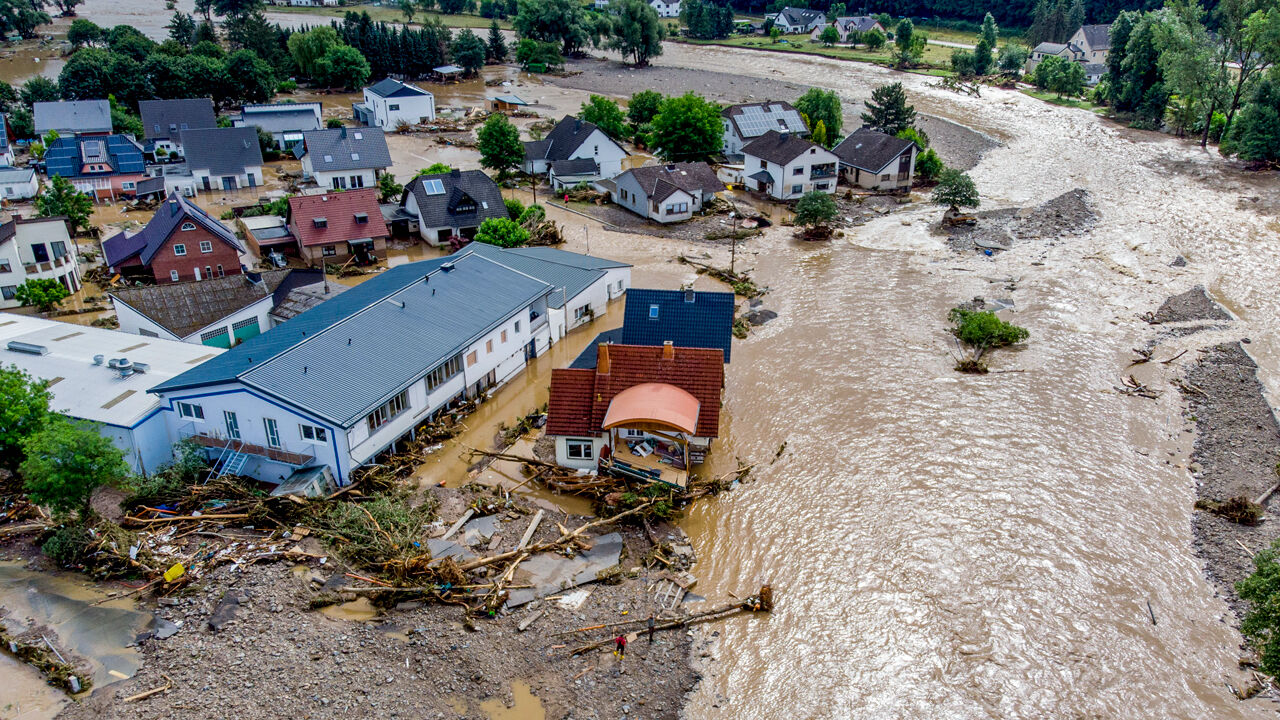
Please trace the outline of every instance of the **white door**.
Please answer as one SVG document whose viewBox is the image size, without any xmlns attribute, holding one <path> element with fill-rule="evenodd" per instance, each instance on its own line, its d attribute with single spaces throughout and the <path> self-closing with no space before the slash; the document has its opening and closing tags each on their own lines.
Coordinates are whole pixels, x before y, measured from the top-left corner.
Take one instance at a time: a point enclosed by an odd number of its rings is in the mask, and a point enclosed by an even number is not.
<svg viewBox="0 0 1280 720">
<path fill-rule="evenodd" d="M 196 281 L 202 280 L 200 269 L 198 266 L 194 268 L 194 276 Z"/>
</svg>

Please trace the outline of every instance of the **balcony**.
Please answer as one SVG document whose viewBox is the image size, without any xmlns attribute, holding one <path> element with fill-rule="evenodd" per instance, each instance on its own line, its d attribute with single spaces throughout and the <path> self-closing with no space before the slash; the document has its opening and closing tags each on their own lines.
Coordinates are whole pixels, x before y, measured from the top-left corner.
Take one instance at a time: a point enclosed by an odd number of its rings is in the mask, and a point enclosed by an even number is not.
<svg viewBox="0 0 1280 720">
<path fill-rule="evenodd" d="M 51 261 L 32 263 L 34 264 L 24 264 L 24 270 L 29 275 L 47 272 L 50 272 L 57 268 L 61 268 L 72 264 L 72 260 L 70 255 L 65 255 Z"/>
<path fill-rule="evenodd" d="M 536 331 L 544 326 L 548 324 L 548 318 L 546 313 L 541 313 L 541 314 L 531 311 L 530 318 L 530 331 L 532 332 Z"/>
<path fill-rule="evenodd" d="M 216 436 L 188 424 L 179 430 L 180 436 L 204 447 L 220 451 L 228 448 L 236 452 L 268 459 L 275 462 L 296 467 L 302 467 L 316 463 L 314 449 L 309 453 L 292 452 L 281 448 L 271 448 Z"/>
<path fill-rule="evenodd" d="M 836 167 L 834 164 L 822 165 L 812 166 L 809 178 L 813 180 L 832 178 L 836 176 Z"/>
</svg>

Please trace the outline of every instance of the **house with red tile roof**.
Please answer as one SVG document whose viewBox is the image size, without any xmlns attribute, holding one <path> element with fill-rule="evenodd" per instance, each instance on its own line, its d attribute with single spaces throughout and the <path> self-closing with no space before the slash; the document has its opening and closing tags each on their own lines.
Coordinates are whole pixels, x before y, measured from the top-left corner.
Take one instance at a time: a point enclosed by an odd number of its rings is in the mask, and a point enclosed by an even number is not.
<svg viewBox="0 0 1280 720">
<path fill-rule="evenodd" d="M 552 370 L 546 434 L 555 440 L 557 464 L 572 468 L 593 469 L 646 482 L 662 482 L 686 488 L 691 468 L 702 463 L 719 431 L 721 395 L 725 381 L 722 349 L 686 348 L 667 343 L 661 346 L 599 344 L 595 369 L 568 368 Z"/>
<path fill-rule="evenodd" d="M 287 224 L 297 241 L 301 257 L 313 266 L 325 263 L 342 265 L 353 259 L 360 264 L 367 264 L 385 255 L 388 229 L 378 203 L 377 189 L 366 188 L 341 192 L 294 196 L 290 198 Z"/>
</svg>

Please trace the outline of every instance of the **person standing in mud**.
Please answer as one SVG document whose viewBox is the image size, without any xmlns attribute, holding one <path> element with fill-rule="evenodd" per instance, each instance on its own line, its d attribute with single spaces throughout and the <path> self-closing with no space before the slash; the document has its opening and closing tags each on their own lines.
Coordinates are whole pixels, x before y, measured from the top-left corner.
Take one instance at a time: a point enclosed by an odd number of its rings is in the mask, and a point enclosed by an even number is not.
<svg viewBox="0 0 1280 720">
<path fill-rule="evenodd" d="M 647 620 L 648 643 L 652 646 L 655 627 L 655 617 L 653 613 L 651 613 Z"/>
<path fill-rule="evenodd" d="M 615 639 L 615 655 L 621 659 L 625 657 L 625 653 L 627 641 L 625 635 L 619 634 Z"/>
</svg>

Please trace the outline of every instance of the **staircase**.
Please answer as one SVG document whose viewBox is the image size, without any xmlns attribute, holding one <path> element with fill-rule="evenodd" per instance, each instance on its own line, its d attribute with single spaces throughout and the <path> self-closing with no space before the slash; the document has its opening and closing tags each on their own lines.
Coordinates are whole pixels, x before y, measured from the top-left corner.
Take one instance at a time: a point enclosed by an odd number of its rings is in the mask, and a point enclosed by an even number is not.
<svg viewBox="0 0 1280 720">
<path fill-rule="evenodd" d="M 226 457 L 221 466 L 218 477 L 225 475 L 239 475 L 243 469 L 248 459 L 248 455 L 233 450 L 230 455 Z"/>
</svg>

